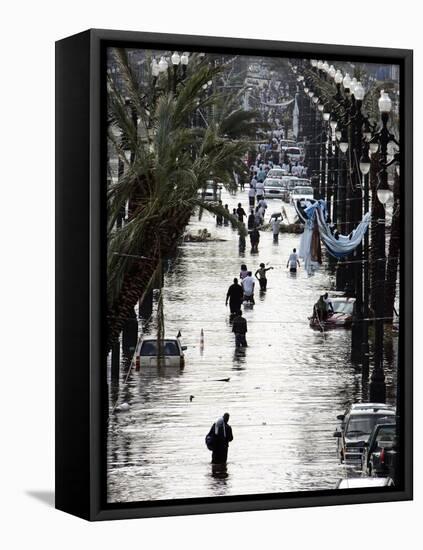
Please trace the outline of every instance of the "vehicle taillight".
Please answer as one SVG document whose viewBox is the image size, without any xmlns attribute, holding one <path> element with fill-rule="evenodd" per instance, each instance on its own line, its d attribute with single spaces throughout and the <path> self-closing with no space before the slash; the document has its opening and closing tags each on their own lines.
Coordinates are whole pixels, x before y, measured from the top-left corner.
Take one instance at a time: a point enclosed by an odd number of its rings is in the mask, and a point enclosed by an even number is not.
<svg viewBox="0 0 423 550">
<path fill-rule="evenodd" d="M 383 464 L 384 464 L 385 456 L 385 450 L 386 449 L 382 448 L 380 454 L 380 463 Z"/>
</svg>

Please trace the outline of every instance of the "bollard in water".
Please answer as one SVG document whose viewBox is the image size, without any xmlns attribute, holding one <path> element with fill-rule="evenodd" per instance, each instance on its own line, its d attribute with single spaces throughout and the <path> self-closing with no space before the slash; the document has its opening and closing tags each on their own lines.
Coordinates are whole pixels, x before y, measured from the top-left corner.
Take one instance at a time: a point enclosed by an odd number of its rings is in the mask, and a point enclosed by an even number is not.
<svg viewBox="0 0 423 550">
<path fill-rule="evenodd" d="M 204 333 L 203 329 L 201 329 L 200 338 L 200 352 L 202 353 L 204 349 Z"/>
</svg>

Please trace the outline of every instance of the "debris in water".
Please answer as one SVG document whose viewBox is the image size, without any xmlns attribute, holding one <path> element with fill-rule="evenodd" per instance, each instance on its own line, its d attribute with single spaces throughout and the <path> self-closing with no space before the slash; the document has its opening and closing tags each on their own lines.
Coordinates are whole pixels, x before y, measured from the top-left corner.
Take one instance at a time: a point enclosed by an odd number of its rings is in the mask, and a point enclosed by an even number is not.
<svg viewBox="0 0 423 550">
<path fill-rule="evenodd" d="M 127 403 L 125 402 L 115 408 L 115 412 L 124 412 L 129 410 L 130 409 L 130 405 Z"/>
</svg>

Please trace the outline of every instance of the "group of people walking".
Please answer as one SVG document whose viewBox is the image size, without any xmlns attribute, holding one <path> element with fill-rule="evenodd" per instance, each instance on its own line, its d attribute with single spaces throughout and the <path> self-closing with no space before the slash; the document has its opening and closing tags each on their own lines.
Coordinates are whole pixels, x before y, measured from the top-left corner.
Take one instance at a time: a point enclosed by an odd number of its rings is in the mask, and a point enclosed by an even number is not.
<svg viewBox="0 0 423 550">
<path fill-rule="evenodd" d="M 248 269 L 246 264 L 242 264 L 240 269 L 239 280 L 236 276 L 227 291 L 225 305 L 230 307 L 230 320 L 232 323 L 232 331 L 235 335 L 235 347 L 247 347 L 246 335 L 247 330 L 247 321 L 242 315 L 241 307 L 243 303 L 254 305 L 255 303 L 254 297 L 255 283 L 255 279 L 259 281 L 260 292 L 267 292 L 267 271 L 275 269 L 271 266 L 267 267 L 262 261 L 254 274 Z M 295 248 L 294 248 L 287 261 L 287 267 L 291 274 L 295 274 L 300 266 L 298 255 Z"/>
<path fill-rule="evenodd" d="M 246 265 L 242 263 L 239 278 L 241 283 L 238 282 L 238 278 L 234 278 L 232 285 L 228 288 L 225 305 L 229 303 L 230 313 L 230 319 L 232 323 L 232 331 L 235 336 L 235 347 L 247 347 L 246 335 L 247 330 L 247 321 L 242 315 L 241 307 L 243 302 L 255 305 L 254 295 L 255 285 L 255 279 L 259 280 L 260 292 L 266 292 L 267 288 L 267 278 L 266 273 L 274 267 L 266 267 L 264 263 L 260 263 L 259 267 L 256 271 L 253 277 L 252 271 L 249 271 Z"/>
</svg>

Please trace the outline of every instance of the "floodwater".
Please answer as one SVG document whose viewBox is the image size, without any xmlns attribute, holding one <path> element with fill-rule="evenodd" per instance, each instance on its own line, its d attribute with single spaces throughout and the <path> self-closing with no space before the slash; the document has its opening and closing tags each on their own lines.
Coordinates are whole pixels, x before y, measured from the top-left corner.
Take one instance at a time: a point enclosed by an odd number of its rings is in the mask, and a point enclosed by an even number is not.
<svg viewBox="0 0 423 550">
<path fill-rule="evenodd" d="M 193 216 L 188 229 L 192 232 L 205 228 L 222 241 L 183 244 L 164 279 L 166 337 L 175 337 L 180 330 L 182 344 L 187 346 L 185 368 L 151 369 L 132 373 L 126 383 L 124 372 L 118 389 L 111 392 L 112 398 L 130 405 L 129 411 L 111 414 L 108 435 L 108 502 L 127 502 L 197 497 L 210 497 L 333 489 L 338 479 L 347 475 L 346 467 L 339 464 L 333 432 L 337 425 L 336 416 L 345 410 L 348 404 L 366 399 L 367 383 L 363 384 L 361 368 L 350 362 L 350 331 L 339 330 L 323 334 L 309 328 L 308 318 L 319 295 L 334 283 L 326 265 L 310 277 L 302 269 L 294 276 L 286 271 L 287 258 L 293 247 L 299 248 L 300 235 L 280 234 L 279 244 L 273 244 L 271 232 L 262 232 L 258 255 L 250 253 L 248 237 L 246 252 L 239 254 L 237 232 L 230 227 L 217 227 L 213 215 L 205 213 L 200 221 Z M 275 268 L 268 272 L 268 291 L 260 295 L 256 284 L 256 305 L 252 308 L 243 308 L 248 325 L 247 349 L 236 351 L 229 321 L 229 308 L 225 307 L 226 290 L 244 262 L 254 273 L 261 261 Z M 211 453 L 206 449 L 204 439 L 213 422 L 227 410 L 235 440 L 230 444 L 227 471 L 212 472 Z M 395 353 L 388 348 L 386 373 L 388 402 L 395 400 Z M 239 201 L 248 212 L 247 190 L 232 196 L 224 192 L 222 199 L 232 211 Z M 268 200 L 267 219 L 272 212 L 280 211 L 281 200 Z M 294 218 L 294 211 L 283 202 L 290 219 Z M 204 335 L 203 347 L 200 341 L 202 328 Z M 148 329 L 154 333 L 154 321 Z"/>
</svg>

